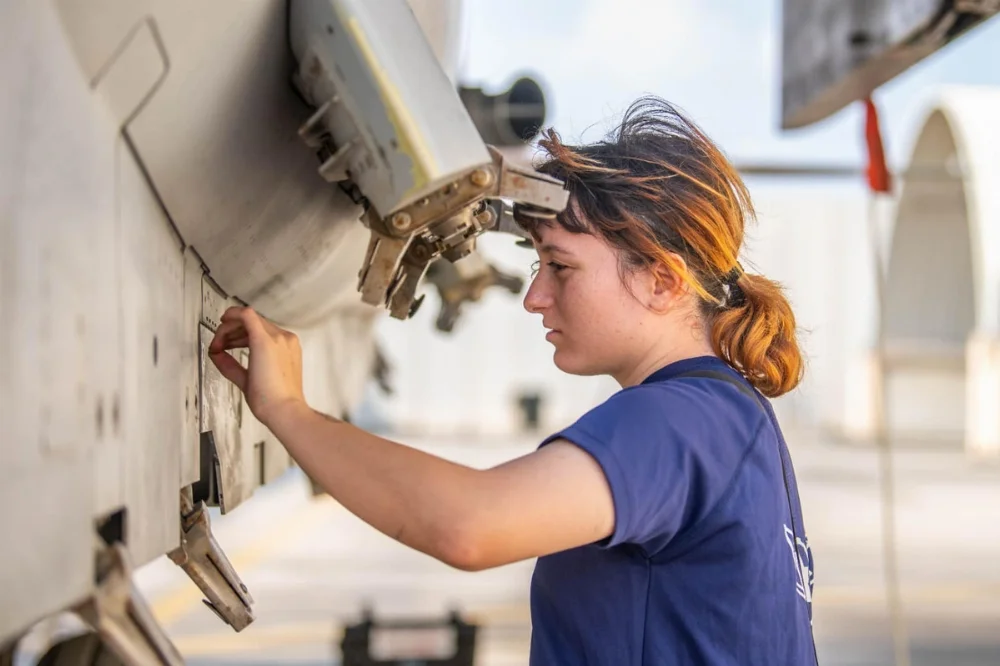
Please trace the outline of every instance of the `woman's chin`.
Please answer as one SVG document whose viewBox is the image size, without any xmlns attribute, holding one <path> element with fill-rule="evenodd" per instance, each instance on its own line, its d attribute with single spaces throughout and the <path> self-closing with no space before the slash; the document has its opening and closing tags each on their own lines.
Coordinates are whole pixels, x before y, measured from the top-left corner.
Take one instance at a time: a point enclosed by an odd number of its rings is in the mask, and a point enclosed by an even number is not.
<svg viewBox="0 0 1000 666">
<path fill-rule="evenodd" d="M 554 365 L 560 370 L 568 374 L 577 375 L 588 375 L 595 374 L 583 360 L 566 351 L 568 350 L 557 348 L 554 353 L 553 358 Z"/>
</svg>

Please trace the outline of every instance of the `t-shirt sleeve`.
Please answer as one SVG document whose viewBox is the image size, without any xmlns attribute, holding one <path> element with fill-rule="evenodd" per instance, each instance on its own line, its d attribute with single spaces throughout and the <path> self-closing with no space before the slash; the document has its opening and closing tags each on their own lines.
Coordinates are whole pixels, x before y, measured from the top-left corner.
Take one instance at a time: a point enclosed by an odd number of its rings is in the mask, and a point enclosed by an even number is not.
<svg viewBox="0 0 1000 666">
<path fill-rule="evenodd" d="M 614 534 L 597 545 L 611 547 L 626 543 L 643 545 L 649 553 L 652 544 L 658 549 L 667 544 L 696 510 L 699 500 L 699 478 L 703 477 L 690 443 L 692 433 L 681 424 L 690 420 L 682 417 L 671 419 L 670 399 L 657 387 L 640 386 L 620 392 L 590 411 L 569 427 L 546 438 L 541 446 L 559 439 L 568 440 L 588 452 L 601 466 L 611 489 L 615 511 Z M 681 399 L 676 406 L 680 411 L 688 407 Z"/>
</svg>

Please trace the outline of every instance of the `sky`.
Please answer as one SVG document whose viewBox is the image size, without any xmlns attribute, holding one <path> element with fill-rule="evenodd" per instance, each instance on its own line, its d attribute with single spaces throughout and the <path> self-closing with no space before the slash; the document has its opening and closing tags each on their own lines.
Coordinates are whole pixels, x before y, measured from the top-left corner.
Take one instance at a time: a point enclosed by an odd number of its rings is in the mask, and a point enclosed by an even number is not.
<svg viewBox="0 0 1000 666">
<path fill-rule="evenodd" d="M 792 131 L 780 131 L 780 0 L 479 0 L 464 0 L 462 12 L 464 34 L 458 81 L 499 92 L 521 74 L 530 73 L 546 90 L 549 124 L 570 141 L 591 141 L 607 132 L 630 102 L 645 92 L 659 95 L 681 107 L 737 162 L 772 160 L 864 164 L 862 111 L 856 104 L 811 127 Z M 995 17 L 876 91 L 890 164 L 904 164 L 920 123 L 937 91 L 946 84 L 1000 85 L 1000 17 Z"/>
</svg>

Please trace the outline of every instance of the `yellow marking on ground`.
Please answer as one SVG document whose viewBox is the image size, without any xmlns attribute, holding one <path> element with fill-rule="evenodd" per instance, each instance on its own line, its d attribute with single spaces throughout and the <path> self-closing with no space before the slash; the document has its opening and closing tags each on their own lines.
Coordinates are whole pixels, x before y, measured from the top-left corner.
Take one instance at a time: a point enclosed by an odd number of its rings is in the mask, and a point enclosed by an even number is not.
<svg viewBox="0 0 1000 666">
<path fill-rule="evenodd" d="M 324 621 L 308 621 L 267 625 L 252 625 L 238 634 L 230 630 L 203 634 L 191 634 L 172 637 L 175 646 L 187 658 L 254 652 L 271 648 L 323 644 L 329 645 L 340 644 L 344 630 L 332 619 Z M 483 627 L 493 624 L 506 625 L 518 623 L 529 627 L 530 613 L 529 605 L 525 602 L 486 606 L 461 612 L 463 619 Z"/>
<path fill-rule="evenodd" d="M 331 646 L 341 640 L 342 630 L 331 620 L 319 622 L 306 622 L 256 627 L 252 625 L 238 634 L 232 631 L 207 634 L 198 634 L 175 637 L 173 641 L 175 646 L 186 658 L 253 652 L 273 648 L 322 643 Z"/>
<path fill-rule="evenodd" d="M 264 532 L 259 538 L 227 555 L 236 572 L 242 576 L 248 571 L 295 542 L 313 528 L 320 519 L 330 515 L 331 509 L 338 506 L 329 496 L 321 495 L 313 498 L 299 509 L 287 520 L 274 521 L 273 529 Z M 177 621 L 193 609 L 204 597 L 202 591 L 191 581 L 187 579 L 186 584 L 156 599 L 151 605 L 152 612 L 162 626 L 167 626 Z M 249 595 L 253 596 L 252 588 Z"/>
<path fill-rule="evenodd" d="M 266 649 L 323 644 L 332 647 L 338 644 L 342 638 L 342 629 L 334 619 L 320 621 L 295 622 L 260 626 L 252 625 L 239 634 L 227 629 L 216 633 L 182 635 L 173 637 L 175 646 L 188 658 L 251 653 Z M 1000 583 L 990 583 L 979 585 L 972 583 L 945 583 L 911 586 L 904 590 L 904 603 L 957 603 L 978 600 L 996 601 L 1000 597 Z M 529 605 L 526 601 L 472 607 L 462 612 L 464 619 L 482 626 L 520 624 L 530 627 Z M 880 586 L 845 586 L 816 587 L 815 601 L 818 606 L 837 605 L 860 605 L 868 603 L 884 603 L 884 589 Z"/>
<path fill-rule="evenodd" d="M 935 604 L 964 603 L 976 601 L 1000 601 L 1000 582 L 979 583 L 971 582 L 953 583 L 943 582 L 934 584 L 901 585 L 901 596 L 904 604 Z M 880 583 L 867 586 L 816 586 L 814 592 L 814 601 L 817 606 L 843 606 L 884 603 L 886 599 L 886 590 Z"/>
</svg>

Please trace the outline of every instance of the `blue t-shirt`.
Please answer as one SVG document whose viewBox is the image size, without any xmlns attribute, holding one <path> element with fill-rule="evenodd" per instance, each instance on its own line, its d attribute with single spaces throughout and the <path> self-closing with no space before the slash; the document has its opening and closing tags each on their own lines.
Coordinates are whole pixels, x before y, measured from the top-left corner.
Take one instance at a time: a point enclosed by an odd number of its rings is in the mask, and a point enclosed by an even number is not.
<svg viewBox="0 0 1000 666">
<path fill-rule="evenodd" d="M 623 389 L 564 430 L 546 439 L 541 446 L 561 437 L 590 452 L 605 472 L 615 504 L 614 534 L 601 542 L 538 558 L 531 585 L 531 666 L 666 666 L 676 664 L 762 666 L 806 665 L 816 662 L 811 633 L 812 568 L 791 461 L 771 406 L 728 366 L 716 357 L 699 357 L 676 362 L 656 372 L 639 385 Z M 718 378 L 677 376 L 700 371 L 723 372 L 742 383 L 744 390 Z"/>
</svg>

